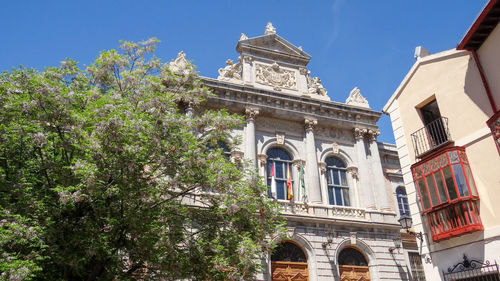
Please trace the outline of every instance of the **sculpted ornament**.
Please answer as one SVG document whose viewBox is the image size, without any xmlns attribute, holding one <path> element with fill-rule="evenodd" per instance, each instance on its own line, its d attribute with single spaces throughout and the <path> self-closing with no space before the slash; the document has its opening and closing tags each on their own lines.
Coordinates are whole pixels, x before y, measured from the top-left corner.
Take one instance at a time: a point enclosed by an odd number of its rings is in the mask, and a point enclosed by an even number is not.
<svg viewBox="0 0 500 281">
<path fill-rule="evenodd" d="M 254 121 L 256 117 L 259 113 L 259 110 L 255 108 L 246 108 L 245 112 L 246 114 L 247 121 Z"/>
<path fill-rule="evenodd" d="M 284 145 L 285 138 L 285 134 L 283 133 L 276 133 L 276 141 L 278 145 Z"/>
<path fill-rule="evenodd" d="M 265 35 L 276 34 L 276 29 L 272 24 L 271 22 L 268 22 L 265 29 Z"/>
<path fill-rule="evenodd" d="M 186 54 L 182 51 L 180 52 L 179 52 L 176 59 L 171 61 L 168 65 L 169 70 L 176 74 L 181 75 L 187 75 L 193 72 L 194 70 L 192 66 L 186 59 Z"/>
<path fill-rule="evenodd" d="M 351 166 L 347 168 L 347 172 L 351 174 L 351 175 L 354 179 L 358 179 L 358 168 L 353 166 Z"/>
<path fill-rule="evenodd" d="M 240 41 L 248 39 L 248 37 L 243 33 L 241 33 L 239 40 Z"/>
<path fill-rule="evenodd" d="M 239 57 L 237 62 L 236 64 L 232 61 L 234 60 L 229 59 L 226 61 L 226 65 L 224 68 L 220 68 L 218 71 L 219 73 L 218 80 L 232 80 L 230 79 L 240 80 L 242 79 L 241 75 L 242 71 L 242 66 L 241 57 Z"/>
<path fill-rule="evenodd" d="M 367 100 L 361 94 L 360 90 L 356 87 L 352 90 L 351 91 L 349 96 L 346 100 L 346 104 L 351 105 L 367 108 L 370 108 Z"/>
<path fill-rule="evenodd" d="M 317 124 L 317 120 L 315 119 L 310 118 L 306 118 L 305 121 L 305 126 L 306 130 L 314 130 L 314 128 L 315 128 Z"/>
<path fill-rule="evenodd" d="M 311 78 L 310 75 L 310 71 L 307 71 L 307 77 L 306 75 L 308 87 L 308 93 L 311 94 L 315 94 L 323 96 L 326 96 L 327 94 L 327 90 L 322 86 L 320 78 L 316 77 Z"/>
<path fill-rule="evenodd" d="M 260 64 L 255 64 L 256 68 L 256 82 L 266 85 L 274 86 L 274 90 L 281 90 L 280 88 L 296 89 L 296 77 L 294 71 L 288 70 L 282 68 L 275 62 L 272 66 L 268 66 Z"/>
<path fill-rule="evenodd" d="M 333 142 L 332 145 L 332 150 L 333 154 L 339 154 L 339 144 L 337 142 Z"/>
</svg>

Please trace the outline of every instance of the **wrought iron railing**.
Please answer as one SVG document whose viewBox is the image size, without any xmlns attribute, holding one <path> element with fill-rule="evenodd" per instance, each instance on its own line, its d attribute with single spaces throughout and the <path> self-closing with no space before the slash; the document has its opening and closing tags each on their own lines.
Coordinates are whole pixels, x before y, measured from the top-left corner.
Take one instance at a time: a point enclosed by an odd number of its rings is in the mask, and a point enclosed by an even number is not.
<svg viewBox="0 0 500 281">
<path fill-rule="evenodd" d="M 473 259 L 469 260 L 467 256 L 464 253 L 463 257 L 463 261 L 458 263 L 451 267 L 449 267 L 447 272 L 443 272 L 443 276 L 445 281 L 460 281 L 464 280 L 481 281 L 500 281 L 500 277 L 498 265 L 495 261 L 492 265 L 488 260 L 482 261 Z"/>
<path fill-rule="evenodd" d="M 448 119 L 445 117 L 441 117 L 429 123 L 424 127 L 418 130 L 411 135 L 416 157 L 418 157 L 433 149 L 450 141 L 451 139 L 448 128 Z"/>
</svg>

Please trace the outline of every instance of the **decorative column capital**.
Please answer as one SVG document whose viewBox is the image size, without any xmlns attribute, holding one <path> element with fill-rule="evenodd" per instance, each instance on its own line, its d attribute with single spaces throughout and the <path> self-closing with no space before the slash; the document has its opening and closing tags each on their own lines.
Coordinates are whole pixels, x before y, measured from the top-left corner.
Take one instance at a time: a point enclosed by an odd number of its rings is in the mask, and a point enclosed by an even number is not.
<svg viewBox="0 0 500 281">
<path fill-rule="evenodd" d="M 318 167 L 322 175 L 324 175 L 326 172 L 326 163 L 324 162 L 318 162 Z"/>
<path fill-rule="evenodd" d="M 234 162 L 239 162 L 243 159 L 244 153 L 244 152 L 237 150 L 232 150 L 231 153 L 231 158 L 233 161 Z"/>
<path fill-rule="evenodd" d="M 347 168 L 347 172 L 355 179 L 358 179 L 358 168 L 354 166 L 351 166 Z"/>
<path fill-rule="evenodd" d="M 380 135 L 380 131 L 378 129 L 376 130 L 369 129 L 367 133 L 367 137 L 369 141 L 376 141 L 377 137 Z"/>
<path fill-rule="evenodd" d="M 356 140 L 363 139 L 365 134 L 367 130 L 367 129 L 358 128 L 354 128 L 353 133 Z"/>
<path fill-rule="evenodd" d="M 314 130 L 316 128 L 317 124 L 318 123 L 316 119 L 312 118 L 305 118 L 304 123 L 305 121 L 305 129 L 308 130 Z"/>
<path fill-rule="evenodd" d="M 246 108 L 245 111 L 247 121 L 255 121 L 256 116 L 259 114 L 259 110 L 256 108 Z"/>
<path fill-rule="evenodd" d="M 266 154 L 258 154 L 257 156 L 258 162 L 261 167 L 265 167 L 267 163 L 267 158 L 268 158 Z"/>
<path fill-rule="evenodd" d="M 252 64 L 253 60 L 254 59 L 250 56 L 247 55 L 243 56 L 242 57 L 244 63 Z"/>
<path fill-rule="evenodd" d="M 292 161 L 292 165 L 299 169 L 301 167 L 299 166 L 303 166 L 305 165 L 305 161 L 301 159 L 295 159 Z"/>
</svg>

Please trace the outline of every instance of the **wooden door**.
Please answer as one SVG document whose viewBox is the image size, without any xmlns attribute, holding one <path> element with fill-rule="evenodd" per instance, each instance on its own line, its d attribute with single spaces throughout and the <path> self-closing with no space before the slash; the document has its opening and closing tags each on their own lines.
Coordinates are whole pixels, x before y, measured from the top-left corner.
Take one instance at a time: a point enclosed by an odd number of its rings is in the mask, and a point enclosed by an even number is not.
<svg viewBox="0 0 500 281">
<path fill-rule="evenodd" d="M 307 262 L 289 262 L 277 261 L 271 263 L 272 281 L 308 281 L 308 269 Z"/>
<path fill-rule="evenodd" d="M 369 271 L 369 267 L 367 266 L 342 265 L 341 265 L 339 265 L 340 280 L 343 281 L 368 281 L 370 280 Z"/>
</svg>

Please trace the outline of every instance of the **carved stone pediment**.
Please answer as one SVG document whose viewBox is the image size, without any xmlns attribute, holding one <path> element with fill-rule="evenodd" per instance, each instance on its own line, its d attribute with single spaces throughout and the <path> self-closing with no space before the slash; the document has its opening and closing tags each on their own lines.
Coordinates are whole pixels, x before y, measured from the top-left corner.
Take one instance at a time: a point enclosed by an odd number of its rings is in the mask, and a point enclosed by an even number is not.
<svg viewBox="0 0 500 281">
<path fill-rule="evenodd" d="M 296 74 L 294 71 L 285 69 L 281 67 L 276 63 L 272 65 L 256 64 L 255 63 L 256 71 L 256 82 L 265 85 L 273 86 L 275 90 L 279 90 L 282 88 L 293 89 L 293 90 L 297 88 Z"/>
</svg>

